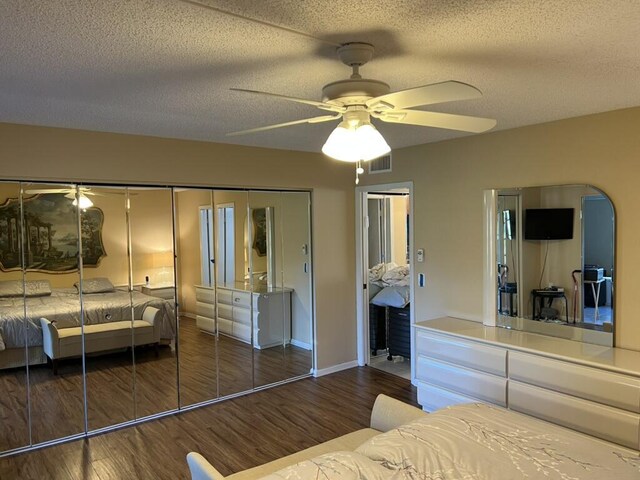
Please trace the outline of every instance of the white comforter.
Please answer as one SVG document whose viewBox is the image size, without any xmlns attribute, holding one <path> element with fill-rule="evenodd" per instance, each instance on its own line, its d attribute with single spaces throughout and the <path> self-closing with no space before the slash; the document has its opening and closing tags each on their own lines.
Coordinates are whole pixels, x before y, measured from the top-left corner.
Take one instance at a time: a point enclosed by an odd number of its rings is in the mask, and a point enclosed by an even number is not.
<svg viewBox="0 0 640 480">
<path fill-rule="evenodd" d="M 640 456 L 622 449 L 618 449 L 542 421 L 502 409 L 479 404 L 469 404 L 452 407 L 430 414 L 424 418 L 373 438 L 353 452 L 335 452 L 284 469 L 264 478 L 269 480 L 284 479 L 394 479 L 445 480 L 449 479 L 500 480 L 524 479 L 599 480 L 640 480 Z"/>
</svg>

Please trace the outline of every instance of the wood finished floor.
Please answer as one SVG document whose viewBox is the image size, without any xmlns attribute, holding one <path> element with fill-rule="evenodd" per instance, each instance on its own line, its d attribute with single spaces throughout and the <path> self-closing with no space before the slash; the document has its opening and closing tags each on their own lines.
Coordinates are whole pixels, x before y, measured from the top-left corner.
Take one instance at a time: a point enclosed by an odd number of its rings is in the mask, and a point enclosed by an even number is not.
<svg viewBox="0 0 640 480">
<path fill-rule="evenodd" d="M 160 349 L 160 354 L 157 359 L 153 348 L 138 347 L 133 353 L 124 351 L 111 354 L 88 357 L 86 363 L 87 379 L 88 421 L 89 431 L 177 408 L 179 400 L 182 407 L 217 398 L 308 373 L 311 366 L 311 352 L 291 346 L 259 350 L 226 336 L 214 337 L 198 330 L 194 320 L 185 317 L 180 320 L 179 340 L 180 366 L 176 365 L 176 352 L 167 346 Z M 82 366 L 80 359 L 71 359 L 61 362 L 56 376 L 47 364 L 30 367 L 30 380 L 32 408 L 32 436 L 33 444 L 84 432 L 84 420 Z M 28 436 L 26 406 L 26 375 L 23 369 L 0 370 L 0 451 L 28 445 Z M 179 367 L 180 373 L 180 400 L 178 394 L 176 374 Z"/>
<path fill-rule="evenodd" d="M 383 393 L 415 405 L 417 393 L 409 381 L 368 367 L 359 367 L 318 378 L 309 378 L 146 423 L 93 437 L 6 458 L 0 459 L 0 479 L 97 479 L 101 480 L 129 478 L 144 479 L 189 479 L 185 456 L 190 451 L 199 451 L 224 475 L 255 466 L 367 426 L 371 408 L 377 394 Z"/>
</svg>

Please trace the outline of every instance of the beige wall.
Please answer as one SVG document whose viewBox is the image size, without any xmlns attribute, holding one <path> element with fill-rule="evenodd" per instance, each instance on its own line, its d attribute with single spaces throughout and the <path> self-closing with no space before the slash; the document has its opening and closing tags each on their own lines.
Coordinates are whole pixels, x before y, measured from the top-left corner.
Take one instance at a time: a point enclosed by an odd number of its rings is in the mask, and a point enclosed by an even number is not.
<svg viewBox="0 0 640 480">
<path fill-rule="evenodd" d="M 0 177 L 7 179 L 57 180 L 167 185 L 184 185 L 239 186 L 281 188 L 313 188 L 312 219 L 316 297 L 317 365 L 320 369 L 356 359 L 354 213 L 353 170 L 351 165 L 331 161 L 318 154 L 236 146 L 212 143 L 7 124 L 0 124 Z"/>
<path fill-rule="evenodd" d="M 613 202 L 617 214 L 616 309 L 615 341 L 618 346 L 640 351 L 640 321 L 637 314 L 637 300 L 640 296 L 637 268 L 640 263 L 640 249 L 638 243 L 640 228 L 638 181 L 640 177 L 640 108 L 632 108 L 543 124 L 396 150 L 393 154 L 393 173 L 361 177 L 361 184 L 378 184 L 413 180 L 416 206 L 414 248 L 425 247 L 426 263 L 416 265 L 416 272 L 425 272 L 427 279 L 426 289 L 416 288 L 416 311 L 418 320 L 449 314 L 480 320 L 482 312 L 482 249 L 483 189 L 562 184 L 592 184 L 607 193 Z"/>
</svg>

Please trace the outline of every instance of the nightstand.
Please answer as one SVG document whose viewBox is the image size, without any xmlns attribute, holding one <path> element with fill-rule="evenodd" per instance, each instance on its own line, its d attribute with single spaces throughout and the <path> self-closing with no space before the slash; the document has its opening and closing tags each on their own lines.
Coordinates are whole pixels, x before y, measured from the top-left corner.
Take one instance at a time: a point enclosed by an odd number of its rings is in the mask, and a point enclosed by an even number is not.
<svg viewBox="0 0 640 480">
<path fill-rule="evenodd" d="M 144 285 L 141 287 L 141 291 L 143 294 L 160 298 L 169 300 L 173 300 L 174 298 L 175 289 L 173 285 L 155 285 L 152 284 L 148 285 Z"/>
</svg>

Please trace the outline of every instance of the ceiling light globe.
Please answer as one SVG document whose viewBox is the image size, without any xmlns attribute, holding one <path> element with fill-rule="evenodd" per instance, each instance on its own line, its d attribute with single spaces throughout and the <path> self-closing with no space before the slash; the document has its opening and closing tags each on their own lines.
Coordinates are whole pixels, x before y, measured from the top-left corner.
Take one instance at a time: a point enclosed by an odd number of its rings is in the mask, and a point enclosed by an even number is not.
<svg viewBox="0 0 640 480">
<path fill-rule="evenodd" d="M 390 152 L 390 148 L 380 133 L 369 123 L 363 123 L 356 128 L 352 127 L 346 122 L 341 122 L 330 135 L 322 148 L 322 152 L 326 155 L 337 160 L 354 163 L 360 161 L 368 161 L 377 158 Z"/>
<path fill-rule="evenodd" d="M 73 207 L 74 206 L 78 206 L 79 204 L 80 209 L 84 210 L 93 206 L 93 202 L 86 196 L 82 194 L 80 194 L 78 198 L 74 198 L 72 202 Z"/>
</svg>

